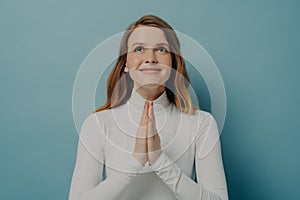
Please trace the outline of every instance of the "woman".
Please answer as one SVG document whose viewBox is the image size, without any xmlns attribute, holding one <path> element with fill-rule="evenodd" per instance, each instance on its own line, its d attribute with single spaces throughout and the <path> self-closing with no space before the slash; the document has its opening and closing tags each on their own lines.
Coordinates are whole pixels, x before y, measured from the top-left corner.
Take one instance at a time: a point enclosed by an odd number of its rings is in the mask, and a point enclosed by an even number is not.
<svg viewBox="0 0 300 200">
<path fill-rule="evenodd" d="M 70 190 L 69 199 L 99 200 L 104 199 L 144 200 L 148 199 L 215 200 L 228 200 L 226 181 L 223 168 L 218 129 L 215 119 L 211 114 L 193 107 L 190 96 L 188 92 L 189 80 L 184 61 L 181 56 L 178 38 L 170 25 L 160 18 L 153 15 L 145 15 L 128 27 L 121 40 L 119 55 L 118 59 L 108 78 L 107 85 L 107 103 L 86 118 L 81 128 L 76 161 Z M 198 182 L 192 180 L 193 168 L 194 163 Z M 101 181 L 104 165 L 106 170 L 106 179 Z"/>
</svg>

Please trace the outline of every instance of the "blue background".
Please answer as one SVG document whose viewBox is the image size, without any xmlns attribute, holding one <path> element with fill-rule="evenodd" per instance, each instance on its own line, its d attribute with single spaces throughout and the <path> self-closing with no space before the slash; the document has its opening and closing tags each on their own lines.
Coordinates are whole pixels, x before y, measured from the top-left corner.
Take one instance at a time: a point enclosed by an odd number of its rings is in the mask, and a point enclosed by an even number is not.
<svg viewBox="0 0 300 200">
<path fill-rule="evenodd" d="M 300 67 L 299 52 L 299 1 L 286 1 L 264 0 L 242 1 L 235 0 L 223 1 L 151 1 L 120 1 L 110 0 L 105 3 L 100 1 L 47 1 L 7 1 L 0 2 L 0 66 L 1 111 L 0 142 L 0 199 L 41 199 L 46 200 L 67 199 L 72 174 L 75 162 L 78 136 L 74 124 L 72 114 L 72 91 L 76 73 L 87 54 L 99 43 L 114 34 L 121 32 L 133 21 L 145 14 L 151 13 L 162 17 L 175 29 L 192 37 L 206 49 L 217 65 L 222 75 L 227 93 L 228 106 L 226 122 L 221 136 L 223 157 L 230 199 L 235 200 L 278 200 L 299 198 L 300 158 L 297 154 L 299 142 L 299 84 Z M 209 109 L 209 97 L 207 91 L 200 95 L 204 100 L 201 105 Z M 193 81 L 198 80 L 191 74 Z"/>
</svg>

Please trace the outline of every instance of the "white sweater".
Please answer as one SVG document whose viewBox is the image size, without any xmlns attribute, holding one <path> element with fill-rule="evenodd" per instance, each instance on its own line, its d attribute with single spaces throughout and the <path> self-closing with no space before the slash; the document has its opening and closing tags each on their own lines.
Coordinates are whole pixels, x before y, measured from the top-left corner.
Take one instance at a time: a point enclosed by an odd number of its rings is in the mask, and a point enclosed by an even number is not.
<svg viewBox="0 0 300 200">
<path fill-rule="evenodd" d="M 181 112 L 174 104 L 169 102 L 165 92 L 153 101 L 154 114 L 158 133 L 160 137 L 162 153 L 153 165 L 144 166 L 137 161 L 132 153 L 134 149 L 136 132 L 140 122 L 145 100 L 139 93 L 133 90 L 131 97 L 127 103 L 115 108 L 88 115 L 81 128 L 78 143 L 77 156 L 70 189 L 69 200 L 169 200 L 173 199 L 188 200 L 228 200 L 227 189 L 222 160 L 218 128 L 214 117 L 208 112 L 197 110 L 195 115 L 191 115 Z M 198 184 L 192 178 L 194 161 Z M 101 181 L 104 165 L 106 170 L 106 179 Z"/>
</svg>

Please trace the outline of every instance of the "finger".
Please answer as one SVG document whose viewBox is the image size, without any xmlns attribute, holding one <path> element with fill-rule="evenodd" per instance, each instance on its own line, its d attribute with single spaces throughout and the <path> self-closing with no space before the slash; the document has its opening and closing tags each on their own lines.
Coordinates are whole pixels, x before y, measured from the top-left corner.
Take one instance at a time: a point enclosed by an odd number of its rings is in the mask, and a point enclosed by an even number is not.
<svg viewBox="0 0 300 200">
<path fill-rule="evenodd" d="M 148 138 L 149 138 L 155 135 L 156 133 L 157 135 L 157 131 L 156 126 L 154 113 L 153 102 L 151 102 L 151 104 L 149 106 L 149 117 L 148 132 Z"/>
<path fill-rule="evenodd" d="M 140 122 L 140 125 L 138 129 L 137 130 L 137 134 L 136 132 L 137 139 L 146 139 L 147 137 L 147 131 L 148 125 L 147 127 L 148 121 L 148 104 L 146 101 L 144 107 L 142 114 Z M 144 142 L 146 141 L 142 141 L 140 142 Z"/>
<path fill-rule="evenodd" d="M 149 108 L 147 100 L 144 105 L 144 107 L 141 118 L 140 122 L 140 126 L 145 127 L 143 126 L 147 126 L 148 120 L 148 110 Z"/>
</svg>

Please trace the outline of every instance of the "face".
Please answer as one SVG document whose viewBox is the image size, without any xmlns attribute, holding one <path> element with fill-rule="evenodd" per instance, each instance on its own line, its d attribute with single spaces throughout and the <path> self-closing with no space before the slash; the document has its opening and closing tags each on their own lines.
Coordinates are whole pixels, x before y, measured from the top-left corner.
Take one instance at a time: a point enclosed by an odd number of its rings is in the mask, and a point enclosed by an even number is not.
<svg viewBox="0 0 300 200">
<path fill-rule="evenodd" d="M 165 37 L 164 32 L 160 29 L 155 27 L 143 26 L 139 26 L 132 32 L 128 39 L 127 47 L 128 47 L 126 66 L 124 70 L 127 73 L 129 70 L 130 76 L 134 83 L 134 88 L 145 87 L 152 87 L 164 85 L 169 78 L 171 73 L 172 67 L 172 61 L 170 49 L 169 45 Z"/>
</svg>

